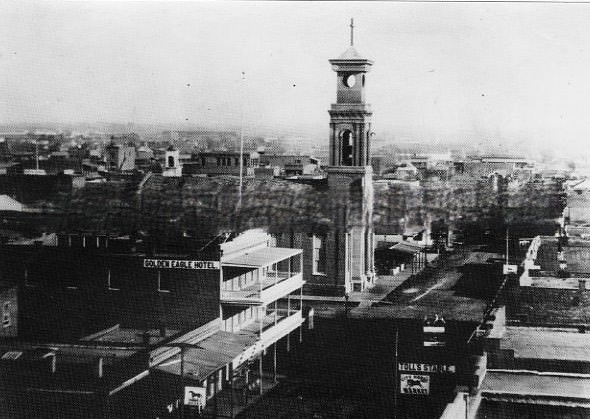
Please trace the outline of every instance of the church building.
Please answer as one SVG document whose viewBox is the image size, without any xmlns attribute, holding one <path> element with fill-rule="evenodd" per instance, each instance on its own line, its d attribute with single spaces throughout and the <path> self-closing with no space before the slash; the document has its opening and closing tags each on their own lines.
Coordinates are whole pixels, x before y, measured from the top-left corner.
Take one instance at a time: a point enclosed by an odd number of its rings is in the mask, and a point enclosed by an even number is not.
<svg viewBox="0 0 590 419">
<path fill-rule="evenodd" d="M 327 175 L 327 197 L 332 207 L 330 229 L 325 232 L 314 231 L 307 245 L 307 254 L 312 257 L 307 264 L 308 293 L 324 293 L 328 288 L 330 293 L 342 295 L 354 291 L 361 291 L 374 285 L 373 191 L 370 142 L 373 134 L 371 130 L 371 108 L 365 101 L 366 89 L 366 74 L 370 71 L 373 61 L 362 57 L 354 47 L 354 28 L 352 20 L 350 46 L 339 58 L 328 60 L 336 74 L 336 103 L 332 104 L 330 110 L 329 166 L 325 168 Z"/>
</svg>

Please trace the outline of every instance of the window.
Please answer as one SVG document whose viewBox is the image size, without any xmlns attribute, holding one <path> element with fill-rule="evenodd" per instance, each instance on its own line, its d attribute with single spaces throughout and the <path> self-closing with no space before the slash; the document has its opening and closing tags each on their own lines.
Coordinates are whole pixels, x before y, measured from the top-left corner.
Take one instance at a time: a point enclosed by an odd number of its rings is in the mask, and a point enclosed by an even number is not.
<svg viewBox="0 0 590 419">
<path fill-rule="evenodd" d="M 206 167 L 206 159 L 205 157 L 201 157 L 201 165 L 202 167 Z"/>
<path fill-rule="evenodd" d="M 341 155 L 341 166 L 353 166 L 353 138 L 351 130 L 345 130 L 341 135 L 341 149 L 340 147 Z"/>
<path fill-rule="evenodd" d="M 31 265 L 33 266 L 26 267 L 23 274 L 24 278 L 24 285 L 28 287 L 35 287 L 39 285 L 39 281 L 41 272 L 40 271 L 40 267 L 36 265 Z"/>
<path fill-rule="evenodd" d="M 238 166 L 239 164 L 239 158 L 235 158 L 235 165 Z"/>
<path fill-rule="evenodd" d="M 175 161 L 174 156 L 168 156 L 168 167 L 175 167 Z"/>
<path fill-rule="evenodd" d="M 120 290 L 121 288 L 121 282 L 118 275 L 112 275 L 110 268 L 107 272 L 107 285 L 109 290 Z"/>
<path fill-rule="evenodd" d="M 170 292 L 171 290 L 171 280 L 170 273 L 166 271 L 161 271 L 159 270 L 157 274 L 157 287 L 159 292 Z"/>
<path fill-rule="evenodd" d="M 320 236 L 313 234 L 313 274 L 326 274 L 326 250 L 325 235 Z"/>
<path fill-rule="evenodd" d="M 78 287 L 78 281 L 79 279 L 75 270 L 68 270 L 63 273 L 63 280 L 65 285 L 67 289 L 77 289 Z"/>
</svg>

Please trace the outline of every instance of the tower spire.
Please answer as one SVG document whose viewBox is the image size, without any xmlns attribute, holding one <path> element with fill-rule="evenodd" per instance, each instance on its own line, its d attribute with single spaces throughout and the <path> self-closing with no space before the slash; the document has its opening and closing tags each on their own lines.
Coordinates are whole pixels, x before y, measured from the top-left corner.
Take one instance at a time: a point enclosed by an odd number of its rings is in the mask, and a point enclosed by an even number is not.
<svg viewBox="0 0 590 419">
<path fill-rule="evenodd" d="M 353 18 L 351 18 L 350 29 L 351 27 L 350 34 L 350 45 L 353 46 L 354 42 L 354 22 Z"/>
</svg>

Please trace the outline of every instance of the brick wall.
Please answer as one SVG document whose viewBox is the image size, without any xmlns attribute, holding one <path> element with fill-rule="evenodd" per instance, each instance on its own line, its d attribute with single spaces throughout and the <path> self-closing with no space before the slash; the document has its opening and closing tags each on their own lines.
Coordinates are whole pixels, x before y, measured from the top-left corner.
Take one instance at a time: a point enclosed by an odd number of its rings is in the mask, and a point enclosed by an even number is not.
<svg viewBox="0 0 590 419">
<path fill-rule="evenodd" d="M 4 277 L 19 285 L 19 327 L 22 337 L 34 337 L 38 339 L 76 338 L 119 323 L 121 327 L 138 328 L 157 328 L 161 324 L 172 329 L 193 329 L 219 317 L 219 270 L 207 270 L 162 269 L 161 274 L 166 276 L 169 292 L 158 291 L 157 269 L 143 268 L 143 256 L 104 254 L 76 249 L 7 246 L 2 251 Z M 111 270 L 111 282 L 118 290 L 109 289 L 107 279 Z M 25 269 L 28 275 L 25 281 Z"/>
</svg>

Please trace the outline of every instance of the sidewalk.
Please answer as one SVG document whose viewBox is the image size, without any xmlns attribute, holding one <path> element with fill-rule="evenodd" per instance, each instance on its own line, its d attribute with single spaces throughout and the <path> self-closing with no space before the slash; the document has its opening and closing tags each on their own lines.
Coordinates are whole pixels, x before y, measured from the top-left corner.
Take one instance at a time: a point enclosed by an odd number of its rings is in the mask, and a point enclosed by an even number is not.
<svg viewBox="0 0 590 419">
<path fill-rule="evenodd" d="M 364 291 L 354 291 L 350 293 L 348 302 L 352 303 L 359 303 L 358 308 L 368 308 L 374 303 L 379 302 L 413 275 L 419 274 L 423 268 L 413 272 L 408 268 L 396 275 L 378 275 L 375 286 Z M 302 295 L 303 301 L 317 301 L 345 303 L 345 297 L 341 296 L 324 296 Z M 427 254 L 427 260 L 430 265 L 438 256 L 437 254 Z"/>
<path fill-rule="evenodd" d="M 209 400 L 202 414 L 201 418 L 234 418 L 243 411 L 257 402 L 266 394 L 273 389 L 280 383 L 281 375 L 276 376 L 278 381 L 274 382 L 272 376 L 265 373 L 262 379 L 262 386 L 263 390 L 261 395 L 259 391 L 252 392 L 248 392 L 247 396 L 240 389 L 234 388 L 232 396 L 232 390 L 228 388 L 222 390 L 213 398 Z"/>
</svg>

